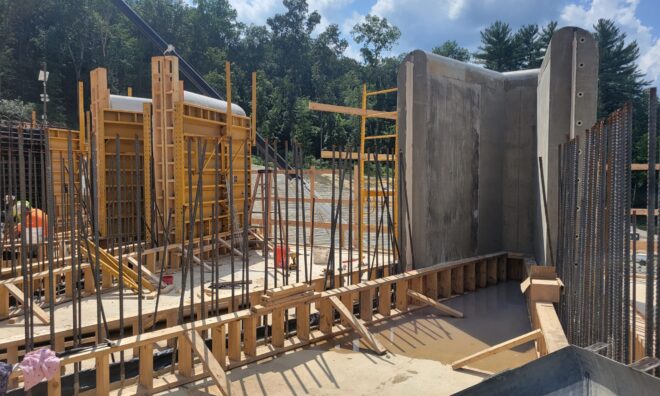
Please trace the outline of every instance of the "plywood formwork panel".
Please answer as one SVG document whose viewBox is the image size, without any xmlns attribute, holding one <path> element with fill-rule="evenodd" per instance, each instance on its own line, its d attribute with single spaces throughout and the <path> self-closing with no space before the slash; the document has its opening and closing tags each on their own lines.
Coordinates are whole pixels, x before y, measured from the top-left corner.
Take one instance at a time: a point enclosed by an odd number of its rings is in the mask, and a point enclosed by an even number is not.
<svg viewBox="0 0 660 396">
<path fill-rule="evenodd" d="M 96 172 L 97 176 L 96 184 L 99 210 L 99 231 L 102 236 L 112 238 L 121 235 L 124 242 L 135 238 L 137 226 L 137 209 L 138 195 L 143 196 L 144 182 L 144 152 L 143 143 L 144 129 L 144 115 L 140 112 L 125 111 L 110 108 L 107 84 L 107 71 L 103 68 L 97 68 L 91 72 L 91 102 L 92 132 L 95 138 L 94 148 L 97 152 Z M 119 185 L 117 179 L 118 175 L 117 162 L 117 138 L 119 142 Z M 120 210 L 122 221 L 119 227 Z M 117 188 L 121 183 L 121 190 Z"/>
<path fill-rule="evenodd" d="M 72 145 L 72 153 L 74 184 L 78 190 L 80 186 L 78 172 L 78 156 L 85 153 L 84 138 L 81 142 L 81 133 L 77 130 L 70 130 L 54 128 L 48 128 L 49 145 L 51 156 L 51 179 L 53 187 L 54 205 L 55 213 L 49 214 L 49 218 L 55 220 L 55 227 L 56 232 L 63 231 L 62 227 L 67 220 L 69 215 L 69 209 L 65 206 L 68 201 L 68 189 L 72 186 L 69 180 L 70 177 L 68 171 L 69 166 L 68 149 L 68 140 L 70 134 Z"/>
</svg>

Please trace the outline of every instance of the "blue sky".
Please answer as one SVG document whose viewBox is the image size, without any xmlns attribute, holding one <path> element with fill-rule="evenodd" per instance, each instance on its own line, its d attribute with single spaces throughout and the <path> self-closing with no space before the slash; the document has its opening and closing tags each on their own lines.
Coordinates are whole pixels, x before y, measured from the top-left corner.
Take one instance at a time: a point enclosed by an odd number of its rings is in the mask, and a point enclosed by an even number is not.
<svg viewBox="0 0 660 396">
<path fill-rule="evenodd" d="M 660 81 L 660 0 L 460 0 L 308 0 L 311 10 L 316 10 L 322 15 L 322 23 L 318 31 L 329 24 L 336 23 L 350 43 L 347 55 L 359 59 L 359 48 L 350 38 L 350 29 L 367 14 L 374 14 L 386 18 L 400 28 L 402 36 L 393 53 L 397 54 L 419 48 L 428 50 L 446 40 L 457 40 L 460 44 L 474 51 L 479 45 L 479 31 L 492 22 L 499 19 L 509 23 L 514 29 L 523 24 L 532 23 L 543 25 L 552 20 L 557 20 L 560 26 L 572 25 L 589 29 L 600 18 L 614 18 L 629 38 L 637 40 L 641 50 L 640 66 L 650 80 Z M 239 20 L 246 23 L 264 24 L 268 17 L 283 11 L 282 0 L 228 0 L 238 12 Z"/>
</svg>

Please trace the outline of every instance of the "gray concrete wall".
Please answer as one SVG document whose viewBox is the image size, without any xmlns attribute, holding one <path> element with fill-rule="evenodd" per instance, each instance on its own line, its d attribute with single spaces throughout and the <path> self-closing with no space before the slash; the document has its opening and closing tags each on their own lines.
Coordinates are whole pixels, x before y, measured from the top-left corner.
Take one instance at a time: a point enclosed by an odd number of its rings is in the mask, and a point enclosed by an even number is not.
<svg viewBox="0 0 660 396">
<path fill-rule="evenodd" d="M 585 126 L 595 122 L 595 107 L 591 108 L 592 85 L 597 82 L 593 75 L 575 79 L 565 69 L 566 58 L 573 62 L 573 46 L 565 43 L 565 29 L 560 29 L 548 56 L 539 75 L 538 70 L 509 73 L 499 73 L 418 50 L 409 54 L 400 67 L 398 77 L 398 106 L 400 145 L 404 154 L 405 171 L 401 178 L 401 201 L 400 241 L 407 263 L 411 264 L 413 251 L 415 266 L 424 267 L 443 261 L 503 250 L 534 254 L 543 243 L 543 220 L 539 215 L 538 155 L 548 155 L 551 179 L 556 177 L 557 163 L 551 152 L 567 137 L 565 118 L 579 118 Z M 576 80 L 581 101 L 572 102 L 564 94 L 567 85 L 572 92 L 572 80 Z M 576 59 L 592 58 L 593 54 L 584 52 L 578 45 Z M 549 186 L 556 204 L 556 180 Z M 577 61 L 583 71 L 591 70 L 586 63 Z M 590 36 L 582 41 L 584 48 L 590 44 Z M 405 205 L 407 199 L 410 221 L 408 225 Z M 545 118 L 537 116 L 537 112 L 549 115 Z M 537 127 L 538 122 L 544 122 L 543 129 Z M 411 230 L 412 238 L 408 238 L 408 226 Z M 580 107 L 575 112 L 571 111 L 572 106 Z M 571 38 L 575 30 L 568 28 Z"/>
<path fill-rule="evenodd" d="M 534 152 L 535 117 L 520 116 L 535 108 L 536 72 L 502 74 L 421 51 L 416 51 L 408 55 L 399 72 L 399 114 L 400 144 L 404 151 L 406 173 L 402 178 L 405 182 L 411 216 L 412 246 L 409 237 L 401 240 L 409 263 L 414 252 L 416 265 L 425 266 L 448 260 L 501 250 L 504 246 L 512 250 L 532 252 L 531 238 L 533 219 L 533 206 L 519 204 L 531 201 L 532 171 Z M 403 217 L 401 235 L 407 235 L 407 223 Z M 526 161 L 526 166 L 520 166 L 520 161 Z"/>
<path fill-rule="evenodd" d="M 548 225 L 543 206 L 542 188 L 538 171 L 535 180 L 534 252 L 538 262 L 550 264 L 549 243 L 553 246 L 553 258 L 557 247 L 559 177 L 558 172 L 558 146 L 573 137 L 584 135 L 584 131 L 596 122 L 598 66 L 598 50 L 597 43 L 590 33 L 582 29 L 567 27 L 557 31 L 553 36 L 539 73 L 537 95 L 538 106 L 537 117 L 538 130 L 537 137 L 537 156 L 543 157 L 543 170 L 546 181 L 546 189 L 549 223 Z"/>
</svg>

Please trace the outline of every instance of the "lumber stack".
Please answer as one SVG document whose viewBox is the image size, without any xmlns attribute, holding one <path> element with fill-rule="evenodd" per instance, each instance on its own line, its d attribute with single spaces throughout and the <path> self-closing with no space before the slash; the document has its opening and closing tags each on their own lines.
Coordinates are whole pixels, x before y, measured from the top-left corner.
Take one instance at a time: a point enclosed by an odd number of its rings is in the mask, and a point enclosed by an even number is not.
<svg viewBox="0 0 660 396">
<path fill-rule="evenodd" d="M 260 313 L 284 306 L 296 305 L 297 302 L 303 303 L 317 296 L 312 286 L 305 283 L 297 283 L 267 290 L 261 297 L 261 304 L 257 305 L 252 308 L 252 311 L 256 313 Z"/>
</svg>

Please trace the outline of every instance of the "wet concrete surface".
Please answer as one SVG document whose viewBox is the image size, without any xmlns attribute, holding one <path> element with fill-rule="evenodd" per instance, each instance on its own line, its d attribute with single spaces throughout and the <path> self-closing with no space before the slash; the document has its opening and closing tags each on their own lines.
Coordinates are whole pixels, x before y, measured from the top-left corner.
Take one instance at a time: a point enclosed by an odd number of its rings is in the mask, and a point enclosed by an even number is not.
<svg viewBox="0 0 660 396">
<path fill-rule="evenodd" d="M 519 282 L 509 282 L 483 289 L 443 302 L 447 305 L 464 313 L 465 318 L 451 318 L 431 308 L 424 308 L 379 324 L 370 328 L 386 349 L 394 354 L 413 358 L 433 360 L 447 364 L 494 345 L 530 331 L 531 328 L 524 296 L 520 293 Z M 470 367 L 491 372 L 496 372 L 522 365 L 536 358 L 535 346 L 531 342 L 516 348 L 501 352 L 470 365 Z M 358 350 L 362 344 L 355 340 L 334 346 L 334 351 Z"/>
</svg>

